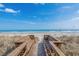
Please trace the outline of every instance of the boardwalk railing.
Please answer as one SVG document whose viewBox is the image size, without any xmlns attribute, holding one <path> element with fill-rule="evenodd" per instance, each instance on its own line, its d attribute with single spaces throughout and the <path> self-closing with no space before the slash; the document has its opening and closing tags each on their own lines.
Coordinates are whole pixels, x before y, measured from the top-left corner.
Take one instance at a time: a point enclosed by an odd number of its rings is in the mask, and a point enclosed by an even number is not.
<svg viewBox="0 0 79 59">
<path fill-rule="evenodd" d="M 58 54 L 56 55 L 62 56 L 66 56 L 64 54 L 53 42 L 49 41 L 52 46 L 52 49 Z"/>
<path fill-rule="evenodd" d="M 61 48 L 61 44 L 63 44 L 63 42 L 52 37 L 48 35 L 45 35 L 44 38 L 44 42 L 43 40 L 44 44 L 44 48 L 47 56 L 65 56 L 65 54 L 61 51 L 60 46 Z"/>
<path fill-rule="evenodd" d="M 8 56 L 28 56 L 29 55 L 31 50 L 32 50 L 33 45 L 36 43 L 34 35 L 29 35 L 29 37 L 28 35 L 26 39 L 25 37 L 25 41 L 23 40 L 18 41 L 18 39 L 15 43 L 17 44 L 16 48 L 7 55 Z M 59 40 L 52 37 L 53 36 L 46 35 L 44 36 L 43 45 L 44 49 L 46 54 L 46 56 L 65 56 L 65 54 L 61 51 L 60 46 L 61 48 L 61 44 L 63 44 L 63 42 Z M 18 45 L 19 43 L 19 47 Z"/>
<path fill-rule="evenodd" d="M 21 43 L 17 48 L 15 48 L 12 52 L 7 55 L 8 56 L 23 56 L 28 55 L 30 50 L 33 45 L 34 45 L 35 41 L 34 39 L 36 39 L 31 35 L 28 36 L 26 41 L 22 43 L 20 42 L 22 42 L 22 40 L 18 42 L 15 43 Z"/>
<path fill-rule="evenodd" d="M 25 48 L 27 43 L 25 42 L 23 43 L 18 47 L 9 54 L 7 55 L 10 56 L 15 56 L 19 55 L 21 51 Z"/>
</svg>

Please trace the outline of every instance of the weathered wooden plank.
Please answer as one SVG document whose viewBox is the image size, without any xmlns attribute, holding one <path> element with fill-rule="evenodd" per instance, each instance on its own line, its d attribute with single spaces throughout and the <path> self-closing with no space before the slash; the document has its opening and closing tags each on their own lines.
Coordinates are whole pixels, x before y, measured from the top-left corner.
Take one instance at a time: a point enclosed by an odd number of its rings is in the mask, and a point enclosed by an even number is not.
<svg viewBox="0 0 79 59">
<path fill-rule="evenodd" d="M 58 39 L 56 39 L 49 35 L 44 35 L 44 40 L 54 41 L 58 41 Z"/>
<path fill-rule="evenodd" d="M 35 54 L 36 50 L 36 46 L 35 46 L 37 38 L 35 37 L 30 39 L 32 39 L 32 42 L 31 42 L 28 52 L 24 55 L 29 56 L 33 56 L 37 54 Z"/>
<path fill-rule="evenodd" d="M 29 55 L 29 53 L 31 49 L 35 42 L 35 38 L 36 39 L 33 35 L 29 35 L 28 40 L 29 38 L 28 42 L 25 53 L 24 52 L 23 56 L 28 55 Z"/>
<path fill-rule="evenodd" d="M 34 40 L 29 41 L 32 43 L 28 43 L 27 46 L 25 53 L 22 55 L 24 56 L 28 54 L 31 48 L 35 42 Z"/>
<path fill-rule="evenodd" d="M 51 41 L 48 42 L 52 45 L 52 47 L 56 52 L 59 56 L 65 56 L 63 52 Z"/>
<path fill-rule="evenodd" d="M 29 37 L 31 40 L 32 35 L 27 35 L 29 36 L 24 36 L 20 38 L 15 40 L 15 43 L 22 43 L 26 41 L 27 40 L 28 42 L 27 38 Z"/>
<path fill-rule="evenodd" d="M 59 40 L 51 36 L 48 37 L 50 38 L 47 38 L 53 41 L 59 41 Z"/>
<path fill-rule="evenodd" d="M 51 41 L 55 44 L 64 44 L 64 42 L 60 41 Z"/>
<path fill-rule="evenodd" d="M 50 46 L 49 41 L 45 40 L 44 41 L 44 47 L 46 55 L 47 56 L 53 56 L 52 49 L 51 44 Z"/>
<path fill-rule="evenodd" d="M 25 42 L 22 44 L 10 53 L 9 52 L 8 56 L 16 56 L 22 51 L 25 46 L 26 46 L 27 42 Z"/>
<path fill-rule="evenodd" d="M 45 40 L 44 39 L 43 44 L 46 55 L 47 57 L 48 55 L 48 53 L 47 52 Z"/>
<path fill-rule="evenodd" d="M 25 48 L 26 48 L 27 45 L 25 44 L 28 44 L 30 41 L 31 40 L 29 36 L 27 36 L 26 41 L 25 41 L 19 46 L 9 54 L 7 55 L 10 56 L 16 56 Z"/>
</svg>

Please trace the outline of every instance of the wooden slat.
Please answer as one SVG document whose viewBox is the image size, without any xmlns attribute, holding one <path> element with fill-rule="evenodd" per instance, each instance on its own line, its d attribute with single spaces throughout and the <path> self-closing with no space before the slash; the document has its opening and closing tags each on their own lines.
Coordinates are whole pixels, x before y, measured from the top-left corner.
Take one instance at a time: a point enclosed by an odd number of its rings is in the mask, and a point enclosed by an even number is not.
<svg viewBox="0 0 79 59">
<path fill-rule="evenodd" d="M 24 56 L 28 54 L 31 48 L 35 42 L 34 40 L 29 41 L 32 43 L 28 43 L 28 45 L 24 54 L 22 55 Z M 27 48 L 28 48 L 28 49 L 27 50 Z"/>
<path fill-rule="evenodd" d="M 36 47 L 34 47 L 36 43 L 37 38 L 35 37 L 30 39 L 32 39 L 32 42 L 31 42 L 28 52 L 24 55 L 27 56 L 33 56 L 35 54 L 33 54 L 35 51 L 34 52 L 35 48 Z"/>
<path fill-rule="evenodd" d="M 65 42 L 59 41 L 51 41 L 55 44 L 63 44 Z"/>
<path fill-rule="evenodd" d="M 44 45 L 43 43 L 46 55 L 47 56 L 54 56 L 54 53 L 52 53 L 52 48 L 48 41 L 44 40 Z"/>
<path fill-rule="evenodd" d="M 9 54 L 7 55 L 10 56 L 17 56 L 23 49 L 26 45 L 26 42 L 25 42 L 22 44 L 14 50 Z"/>
<path fill-rule="evenodd" d="M 52 46 L 55 51 L 56 51 L 59 56 L 65 56 L 63 52 L 51 41 L 48 42 L 52 45 Z"/>
<path fill-rule="evenodd" d="M 58 40 L 49 35 L 44 35 L 44 39 L 47 40 L 54 41 L 58 41 Z"/>
<path fill-rule="evenodd" d="M 46 55 L 47 57 L 48 55 L 48 53 L 47 52 L 45 40 L 43 42 L 45 43 L 43 44 Z"/>
<path fill-rule="evenodd" d="M 8 55 L 12 56 L 16 56 L 24 49 L 22 48 L 26 48 L 26 44 L 28 44 L 31 40 L 29 36 L 28 35 L 25 41 L 23 39 L 24 42 L 18 47 L 9 54 Z M 22 41 L 21 39 L 19 42 Z"/>
<path fill-rule="evenodd" d="M 26 50 L 24 54 L 22 55 L 24 56 L 29 54 L 29 52 L 34 44 L 35 43 L 35 39 L 36 39 L 33 35 L 29 35 L 28 40 L 29 38 Z"/>
<path fill-rule="evenodd" d="M 21 43 L 25 42 L 25 40 L 21 40 L 23 39 L 17 41 L 14 43 Z"/>
<path fill-rule="evenodd" d="M 57 40 L 55 41 L 60 41 L 60 40 L 53 36 L 54 37 L 50 36 L 51 38 Z"/>
</svg>

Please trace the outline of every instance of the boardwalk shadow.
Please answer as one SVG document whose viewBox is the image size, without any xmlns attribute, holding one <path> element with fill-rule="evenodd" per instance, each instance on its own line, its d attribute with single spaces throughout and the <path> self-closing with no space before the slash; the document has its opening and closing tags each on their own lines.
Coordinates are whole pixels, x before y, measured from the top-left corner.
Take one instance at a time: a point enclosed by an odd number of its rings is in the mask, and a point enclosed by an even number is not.
<svg viewBox="0 0 79 59">
<path fill-rule="evenodd" d="M 38 56 L 46 56 L 45 51 L 43 45 L 43 43 L 39 43 L 38 46 Z"/>
</svg>

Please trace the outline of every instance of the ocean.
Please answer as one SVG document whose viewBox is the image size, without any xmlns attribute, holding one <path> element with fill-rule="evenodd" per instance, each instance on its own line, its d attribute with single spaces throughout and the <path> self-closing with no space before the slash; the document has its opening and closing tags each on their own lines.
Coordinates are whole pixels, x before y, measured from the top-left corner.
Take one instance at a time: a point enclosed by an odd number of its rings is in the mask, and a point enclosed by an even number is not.
<svg viewBox="0 0 79 59">
<path fill-rule="evenodd" d="M 0 30 L 0 32 L 79 32 L 79 29 L 42 29 L 34 30 L 28 29 L 30 30 Z"/>
</svg>

